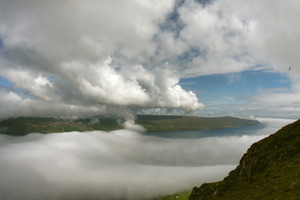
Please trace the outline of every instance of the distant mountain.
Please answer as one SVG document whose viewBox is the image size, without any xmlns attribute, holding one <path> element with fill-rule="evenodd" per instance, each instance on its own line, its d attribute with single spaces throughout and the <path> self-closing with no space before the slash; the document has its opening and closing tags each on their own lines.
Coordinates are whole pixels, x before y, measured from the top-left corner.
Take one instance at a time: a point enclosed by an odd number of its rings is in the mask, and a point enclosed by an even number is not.
<svg viewBox="0 0 300 200">
<path fill-rule="evenodd" d="M 190 195 L 189 200 L 239 200 L 243 199 L 254 200 L 271 200 L 293 200 L 300 199 L 300 120 L 284 127 L 274 134 L 252 145 L 241 159 L 239 164 L 236 169 L 230 172 L 228 176 L 222 181 L 214 183 L 204 183 L 200 188 L 195 187 Z"/>
<path fill-rule="evenodd" d="M 4 120 L 0 122 L 0 134 L 3 134 L 19 136 L 25 135 L 29 133 L 43 133 L 64 132 L 77 131 L 81 132 L 85 131 L 102 130 L 109 131 L 119 129 L 122 127 L 117 123 L 115 119 L 111 119 L 101 118 L 99 121 L 99 118 L 91 118 L 71 120 L 69 119 L 47 118 L 31 117 L 20 117 L 18 118 L 11 118 Z"/>
<path fill-rule="evenodd" d="M 123 128 L 122 127 L 122 121 L 114 118 L 107 118 L 99 116 L 90 118 L 71 120 L 65 119 L 49 118 L 27 117 L 11 118 L 0 121 L 0 134 L 17 135 L 25 135 L 32 132 L 45 133 L 59 132 L 78 131 L 83 131 L 102 130 L 109 131 Z M 210 118 L 185 116 L 150 115 L 138 115 L 135 123 L 142 125 L 148 131 L 175 131 L 198 130 L 210 129 L 233 128 L 259 124 L 259 122 L 255 120 L 242 119 L 231 117 L 220 117 Z"/>
<path fill-rule="evenodd" d="M 156 115 L 142 115 L 137 117 L 137 123 L 143 126 L 148 131 L 154 131 L 152 132 L 159 131 L 159 132 L 166 131 L 175 131 L 198 130 L 207 130 L 211 129 L 230 128 L 236 128 L 244 126 L 256 125 L 260 123 L 260 122 L 256 120 L 242 119 L 234 117 L 204 117 L 182 116 L 178 116 Z"/>
</svg>

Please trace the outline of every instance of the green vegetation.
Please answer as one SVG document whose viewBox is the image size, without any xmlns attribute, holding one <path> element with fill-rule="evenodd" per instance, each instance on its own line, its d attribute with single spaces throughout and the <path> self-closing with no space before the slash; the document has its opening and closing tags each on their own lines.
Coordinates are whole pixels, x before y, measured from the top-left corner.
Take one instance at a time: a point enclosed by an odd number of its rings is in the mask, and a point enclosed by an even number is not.
<svg viewBox="0 0 300 200">
<path fill-rule="evenodd" d="M 12 118 L 4 120 L 0 122 L 0 134 L 5 134 L 18 136 L 25 135 L 29 133 L 49 133 L 58 132 L 81 131 L 103 130 L 107 131 L 119 129 L 121 128 L 116 122 L 115 120 L 107 119 L 101 119 L 101 123 L 90 123 L 91 119 L 68 120 L 51 118 L 24 117 L 18 118 Z"/>
<path fill-rule="evenodd" d="M 16 135 L 17 136 L 23 135 L 34 132 L 43 133 L 61 132 L 78 131 L 83 131 L 102 130 L 109 131 L 123 128 L 118 124 L 116 119 L 99 117 L 88 118 L 84 119 L 72 120 L 49 118 L 25 117 L 21 117 L 19 118 L 12 118 L 4 120 L 0 122 L 0 134 Z M 170 116 L 148 115 L 141 116 L 138 116 L 136 122 L 146 128 L 147 131 L 178 131 L 208 129 L 228 128 L 245 126 L 258 124 L 260 122 L 253 120 L 249 120 L 230 117 L 208 118 L 184 116 Z"/>
<path fill-rule="evenodd" d="M 188 200 L 189 196 L 191 192 L 190 189 L 189 191 L 184 191 L 176 194 L 165 196 L 154 200 Z"/>
<path fill-rule="evenodd" d="M 245 155 L 241 158 L 240 163 L 237 168 L 230 173 L 224 180 L 216 183 L 207 183 L 198 188 L 194 188 L 188 200 L 225 200 L 256 199 L 267 200 L 271 199 L 290 200 L 294 200 L 299 199 L 300 195 L 300 120 L 283 128 L 276 133 L 254 144 L 250 147 Z"/>
</svg>

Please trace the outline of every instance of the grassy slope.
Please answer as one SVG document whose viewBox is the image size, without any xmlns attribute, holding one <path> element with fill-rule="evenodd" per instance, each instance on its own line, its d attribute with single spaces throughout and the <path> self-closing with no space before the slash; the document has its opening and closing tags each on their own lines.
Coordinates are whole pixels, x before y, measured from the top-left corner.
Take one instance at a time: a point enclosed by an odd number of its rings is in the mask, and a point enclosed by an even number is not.
<svg viewBox="0 0 300 200">
<path fill-rule="evenodd" d="M 19 135 L 24 135 L 32 132 L 47 133 L 56 132 L 79 131 L 83 131 L 102 130 L 109 131 L 118 129 L 122 128 L 118 124 L 115 119 L 99 118 L 100 123 L 96 124 L 90 124 L 90 119 L 80 119 L 74 121 L 50 118 L 22 117 L 18 118 L 11 118 L 0 122 L 0 134 Z M 180 116 L 153 116 L 147 115 L 145 116 L 138 116 L 137 123 L 145 127 L 147 131 L 179 131 L 188 130 L 211 129 L 235 127 L 250 125 L 254 125 L 260 122 L 252 120 L 247 120 L 236 118 L 229 117 L 215 118 L 208 118 Z"/>
<path fill-rule="evenodd" d="M 186 191 L 176 194 L 163 197 L 156 199 L 154 200 L 188 200 L 189 196 L 191 192 L 192 191 Z"/>
<path fill-rule="evenodd" d="M 300 195 L 300 119 L 298 121 L 281 129 L 276 133 L 252 145 L 247 152 L 242 158 L 238 167 L 229 174 L 223 181 L 215 183 L 204 184 L 199 188 L 194 188 L 189 199 L 192 200 L 225 200 L 256 199 L 267 200 L 271 199 L 290 200 L 294 200 L 299 199 Z"/>
</svg>

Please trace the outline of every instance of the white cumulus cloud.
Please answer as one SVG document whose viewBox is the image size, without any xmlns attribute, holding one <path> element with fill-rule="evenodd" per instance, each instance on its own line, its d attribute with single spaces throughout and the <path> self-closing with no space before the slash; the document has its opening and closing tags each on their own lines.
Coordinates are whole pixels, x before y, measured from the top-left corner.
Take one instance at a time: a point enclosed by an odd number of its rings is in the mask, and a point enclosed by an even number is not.
<svg viewBox="0 0 300 200">
<path fill-rule="evenodd" d="M 156 108 L 179 109 L 190 112 L 205 108 L 193 91 L 185 91 L 179 84 L 180 78 L 193 77 L 210 74 L 231 73 L 265 68 L 282 73 L 286 73 L 292 82 L 293 91 L 300 92 L 299 50 L 300 36 L 297 24 L 300 19 L 299 2 L 295 0 L 281 1 L 254 1 L 220 0 L 210 1 L 204 5 L 194 0 L 177 1 L 173 0 L 158 1 L 154 0 L 95 1 L 91 0 L 84 1 L 47 1 L 29 0 L 25 2 L 18 0 L 2 0 L 0 4 L 0 75 L 13 83 L 13 87 L 27 91 L 31 99 L 38 103 L 52 105 L 57 111 L 61 103 L 67 107 L 77 106 L 87 108 L 86 112 L 95 107 L 120 107 L 134 112 L 138 109 Z"/>
</svg>

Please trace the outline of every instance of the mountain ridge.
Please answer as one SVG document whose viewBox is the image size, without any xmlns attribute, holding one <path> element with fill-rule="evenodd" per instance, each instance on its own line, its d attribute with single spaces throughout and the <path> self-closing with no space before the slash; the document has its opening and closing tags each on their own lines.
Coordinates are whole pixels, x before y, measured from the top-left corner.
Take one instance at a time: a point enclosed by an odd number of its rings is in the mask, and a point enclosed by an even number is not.
<svg viewBox="0 0 300 200">
<path fill-rule="evenodd" d="M 48 118 L 30 117 L 11 118 L 0 121 L 0 134 L 3 134 L 19 136 L 25 135 L 32 132 L 45 133 L 60 132 L 81 131 L 79 132 L 97 130 L 110 131 L 124 128 L 121 125 L 125 122 L 114 118 L 106 118 L 100 116 L 88 118 L 72 120 L 68 119 Z M 144 127 L 148 131 L 156 132 L 171 131 L 203 130 L 210 129 L 231 128 L 235 128 L 243 126 L 256 125 L 260 123 L 256 120 L 243 119 L 231 117 L 225 117 L 207 118 L 203 117 L 181 116 L 157 115 L 137 115 L 136 123 Z"/>
<path fill-rule="evenodd" d="M 194 187 L 189 197 L 189 200 L 220 200 L 261 199 L 293 199 L 297 200 L 300 196 L 300 120 L 299 120 L 282 128 L 280 130 L 264 139 L 253 144 L 251 146 L 241 159 L 239 165 L 222 181 L 214 183 L 205 183 L 198 187 Z"/>
</svg>

